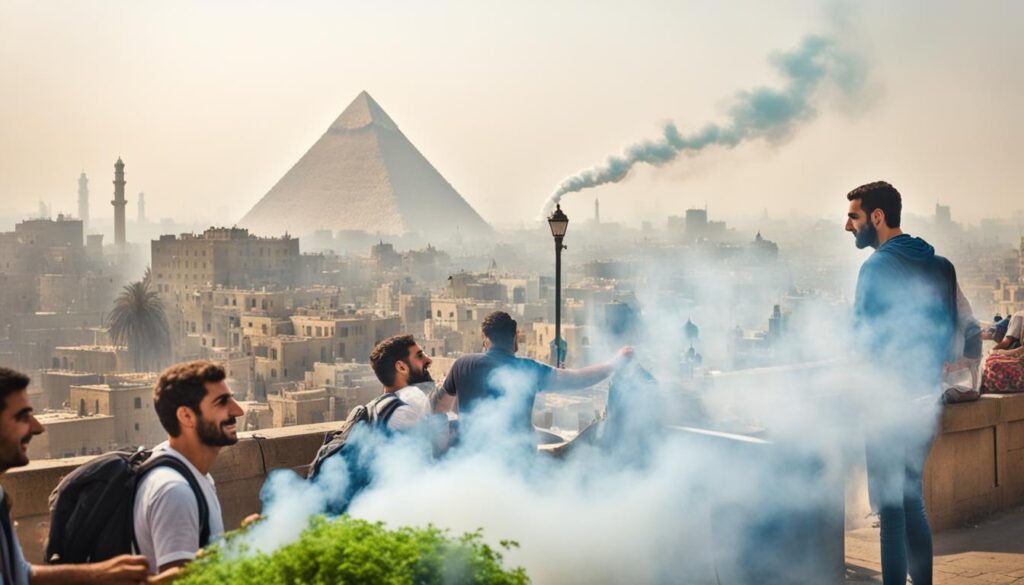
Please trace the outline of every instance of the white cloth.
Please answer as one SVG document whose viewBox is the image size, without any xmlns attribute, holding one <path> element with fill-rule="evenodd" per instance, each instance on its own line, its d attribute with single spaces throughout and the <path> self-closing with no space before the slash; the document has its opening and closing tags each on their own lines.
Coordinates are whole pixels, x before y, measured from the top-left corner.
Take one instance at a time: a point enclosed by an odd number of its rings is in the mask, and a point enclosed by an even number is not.
<svg viewBox="0 0 1024 585">
<path fill-rule="evenodd" d="M 1022 339 L 1022 334 L 1024 334 L 1024 311 L 1018 311 L 1011 316 L 1006 334 L 1007 337 L 1011 337 L 1018 340 L 1018 341 Z"/>
<path fill-rule="evenodd" d="M 408 386 L 399 390 L 395 394 L 404 404 L 400 405 L 392 414 L 387 423 L 387 429 L 394 431 L 409 429 L 431 415 L 431 406 L 427 396 L 422 389 L 416 386 Z"/>
<path fill-rule="evenodd" d="M 134 526 L 139 555 L 147 557 L 150 573 L 157 574 L 161 566 L 177 561 L 194 559 L 199 546 L 200 524 L 198 502 L 186 478 L 175 470 L 167 467 L 160 467 L 147 473 L 138 486 L 134 507 Z M 202 474 L 179 452 L 174 449 L 165 441 L 153 449 L 153 457 L 166 453 L 184 462 L 195 477 L 207 502 L 211 543 L 224 532 L 222 512 L 212 476 Z"/>
</svg>

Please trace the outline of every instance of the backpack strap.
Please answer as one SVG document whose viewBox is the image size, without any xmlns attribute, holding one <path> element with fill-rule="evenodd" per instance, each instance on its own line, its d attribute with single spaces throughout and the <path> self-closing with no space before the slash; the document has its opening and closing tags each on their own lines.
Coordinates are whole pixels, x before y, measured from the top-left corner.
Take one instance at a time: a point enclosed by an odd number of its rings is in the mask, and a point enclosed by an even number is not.
<svg viewBox="0 0 1024 585">
<path fill-rule="evenodd" d="M 173 455 L 158 455 L 146 461 L 139 470 L 137 482 L 140 482 L 147 473 L 159 467 L 167 467 L 172 469 L 182 476 L 188 483 L 196 498 L 198 508 L 200 525 L 199 548 L 207 547 L 210 537 L 209 514 L 208 503 L 197 480 L 192 472 L 186 464 Z M 132 543 L 136 551 L 140 550 L 135 537 L 133 522 L 132 527 Z"/>
<path fill-rule="evenodd" d="M 370 417 L 370 423 L 378 426 L 385 427 L 393 413 L 401 406 L 406 404 L 398 398 L 396 394 L 392 392 L 388 392 L 373 400 L 368 406 Z"/>
</svg>

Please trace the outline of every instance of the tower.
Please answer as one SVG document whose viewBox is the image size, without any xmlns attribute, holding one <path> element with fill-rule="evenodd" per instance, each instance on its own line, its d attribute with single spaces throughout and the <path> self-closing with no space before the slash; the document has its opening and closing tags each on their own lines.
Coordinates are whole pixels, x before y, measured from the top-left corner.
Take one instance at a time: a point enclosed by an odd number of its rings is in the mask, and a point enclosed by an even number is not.
<svg viewBox="0 0 1024 585">
<path fill-rule="evenodd" d="M 86 229 L 89 222 L 89 202 L 88 179 L 86 175 L 83 171 L 78 179 L 78 217 L 83 223 L 83 230 Z"/>
<path fill-rule="evenodd" d="M 146 222 L 145 209 L 145 200 L 144 193 L 140 191 L 138 198 L 138 210 L 137 223 L 141 224 Z"/>
<path fill-rule="evenodd" d="M 120 157 L 119 157 L 115 164 L 115 178 L 113 182 L 115 187 L 114 198 L 111 203 L 115 211 L 115 245 L 119 248 L 124 248 L 126 242 L 125 233 L 125 208 L 127 203 L 125 197 L 125 188 L 126 182 L 124 178 L 124 164 Z"/>
<path fill-rule="evenodd" d="M 600 224 L 599 199 L 595 197 L 594 210 L 594 224 Z"/>
</svg>

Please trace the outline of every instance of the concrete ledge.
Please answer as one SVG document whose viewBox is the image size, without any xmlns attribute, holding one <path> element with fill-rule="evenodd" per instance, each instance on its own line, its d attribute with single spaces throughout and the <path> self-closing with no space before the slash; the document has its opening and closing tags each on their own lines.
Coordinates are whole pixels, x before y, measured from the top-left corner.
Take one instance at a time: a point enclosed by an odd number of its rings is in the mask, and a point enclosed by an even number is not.
<svg viewBox="0 0 1024 585">
<path fill-rule="evenodd" d="M 226 529 L 235 528 L 245 516 L 260 510 L 259 491 L 268 473 L 276 469 L 287 468 L 303 473 L 322 443 L 325 433 L 338 427 L 340 423 L 335 422 L 241 433 L 238 444 L 223 449 L 212 470 L 222 507 Z M 0 480 L 13 505 L 12 513 L 18 535 L 27 559 L 31 562 L 42 562 L 44 550 L 43 543 L 48 531 L 49 519 L 48 497 L 62 478 L 93 457 L 77 457 L 67 459 L 34 461 L 27 466 L 11 470 L 0 476 Z"/>
<path fill-rule="evenodd" d="M 944 409 L 940 432 L 933 446 L 925 471 L 925 492 L 930 520 L 935 530 L 965 525 L 992 513 L 1024 505 L 1024 394 L 1014 395 L 986 395 L 976 402 L 949 406 Z M 239 443 L 223 450 L 212 471 L 223 508 L 226 528 L 234 528 L 246 515 L 259 511 L 259 491 L 269 471 L 287 467 L 302 473 L 321 445 L 325 433 L 338 427 L 338 422 L 289 427 L 242 434 Z M 0 482 L 11 498 L 19 537 L 28 559 L 36 563 L 42 560 L 42 542 L 48 529 L 48 496 L 63 476 L 91 458 L 38 461 L 0 475 Z"/>
<path fill-rule="evenodd" d="M 977 402 L 945 406 L 941 429 L 932 448 L 925 470 L 925 494 L 929 518 L 934 529 L 939 530 L 966 525 L 988 515 L 1024 504 L 1024 394 L 983 395 Z"/>
</svg>

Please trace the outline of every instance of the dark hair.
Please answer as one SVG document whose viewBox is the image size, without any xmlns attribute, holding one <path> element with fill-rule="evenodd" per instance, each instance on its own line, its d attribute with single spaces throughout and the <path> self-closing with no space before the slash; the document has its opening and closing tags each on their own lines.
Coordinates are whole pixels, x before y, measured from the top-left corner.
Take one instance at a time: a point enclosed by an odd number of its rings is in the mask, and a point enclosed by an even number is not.
<svg viewBox="0 0 1024 585">
<path fill-rule="evenodd" d="M 503 347 L 507 347 L 511 348 L 514 344 L 517 331 L 517 323 L 507 312 L 501 311 L 494 311 L 486 316 L 481 324 L 481 330 L 484 336 L 494 344 Z"/>
<path fill-rule="evenodd" d="M 891 228 L 900 228 L 902 204 L 900 193 L 889 183 L 882 181 L 876 181 L 856 188 L 847 195 L 848 201 L 860 200 L 862 208 L 868 216 L 876 209 L 881 209 L 884 214 L 886 225 Z"/>
<path fill-rule="evenodd" d="M 207 392 L 205 384 L 223 381 L 227 377 L 223 367 L 206 359 L 177 364 L 169 367 L 162 372 L 154 387 L 154 406 L 162 426 L 173 437 L 177 437 L 181 431 L 176 409 L 185 405 L 199 416 L 200 404 Z"/>
<path fill-rule="evenodd" d="M 405 361 L 408 365 L 409 348 L 417 344 L 412 334 L 406 334 L 389 337 L 378 343 L 371 352 L 369 358 L 373 369 L 379 381 L 386 387 L 392 386 L 395 382 L 396 375 L 395 366 L 398 361 Z"/>
<path fill-rule="evenodd" d="M 24 374 L 8 368 L 0 367 L 0 413 L 6 408 L 6 398 L 12 393 L 24 390 L 27 388 L 30 382 L 30 378 Z"/>
</svg>

